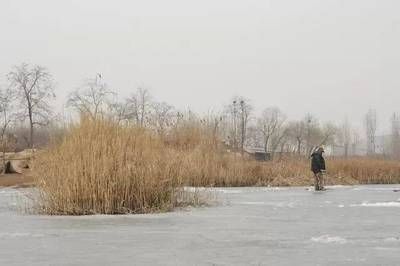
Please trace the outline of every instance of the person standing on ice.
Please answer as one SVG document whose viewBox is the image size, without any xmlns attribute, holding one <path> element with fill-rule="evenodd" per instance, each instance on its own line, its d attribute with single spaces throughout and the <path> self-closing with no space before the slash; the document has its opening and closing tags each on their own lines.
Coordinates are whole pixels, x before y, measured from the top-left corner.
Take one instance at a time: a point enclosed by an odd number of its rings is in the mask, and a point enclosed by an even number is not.
<svg viewBox="0 0 400 266">
<path fill-rule="evenodd" d="M 326 168 L 325 164 L 325 160 L 323 156 L 324 151 L 323 147 L 319 147 L 316 151 L 312 153 L 311 158 L 311 169 L 314 174 L 315 180 L 315 190 L 317 191 L 324 190 L 323 183 L 323 175 L 325 174 Z"/>
</svg>

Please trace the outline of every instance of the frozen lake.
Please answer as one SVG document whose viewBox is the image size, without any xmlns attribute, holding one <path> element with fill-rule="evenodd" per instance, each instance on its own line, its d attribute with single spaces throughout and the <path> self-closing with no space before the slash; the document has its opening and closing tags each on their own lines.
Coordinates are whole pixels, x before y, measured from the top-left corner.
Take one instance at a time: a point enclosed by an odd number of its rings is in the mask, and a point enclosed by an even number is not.
<svg viewBox="0 0 400 266">
<path fill-rule="evenodd" d="M 331 187 L 327 192 L 317 192 L 309 191 L 305 188 L 228 188 L 214 189 L 218 196 L 220 205 L 208 208 L 201 208 L 162 214 L 147 215 L 71 217 L 51 217 L 26 215 L 17 210 L 22 190 L 0 189 L 0 265 L 400 265 L 400 192 L 394 192 L 400 185 L 381 186 Z"/>
</svg>

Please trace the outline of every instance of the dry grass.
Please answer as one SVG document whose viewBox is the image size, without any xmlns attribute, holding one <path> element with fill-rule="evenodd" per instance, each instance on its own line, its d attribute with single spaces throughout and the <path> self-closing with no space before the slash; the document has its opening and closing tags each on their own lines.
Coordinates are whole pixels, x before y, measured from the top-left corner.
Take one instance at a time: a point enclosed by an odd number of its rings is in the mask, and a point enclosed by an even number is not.
<svg viewBox="0 0 400 266">
<path fill-rule="evenodd" d="M 39 211 L 46 214 L 57 215 L 113 214 L 154 212 L 168 210 L 189 203 L 203 205 L 205 201 L 196 195 L 184 195 L 183 186 L 262 186 L 266 185 L 277 186 L 298 186 L 311 185 L 313 181 L 308 159 L 291 159 L 269 162 L 259 162 L 227 152 L 220 146 L 211 132 L 202 126 L 194 124 L 183 124 L 161 137 L 145 129 L 118 125 L 112 122 L 103 120 L 93 121 L 84 118 L 80 124 L 72 127 L 62 141 L 37 156 L 33 171 L 40 194 L 37 206 Z M 362 158 L 355 158 L 350 160 L 327 160 L 328 174 L 327 184 L 341 184 L 400 183 L 400 165 L 396 162 Z"/>
<path fill-rule="evenodd" d="M 309 160 L 295 158 L 277 161 L 263 162 L 258 162 L 250 160 L 243 160 L 240 158 L 230 158 L 225 155 L 217 156 L 210 155 L 204 157 L 198 161 L 187 156 L 187 163 L 192 166 L 187 168 L 185 177 L 189 184 L 195 186 L 305 186 L 312 185 L 314 181 L 312 172 L 310 170 L 310 164 Z M 334 159 L 327 158 L 327 166 L 328 170 L 325 180 L 328 185 L 382 184 L 389 184 L 400 183 L 400 162 L 366 158 Z M 194 158 L 199 158 L 199 156 L 194 156 Z"/>
<path fill-rule="evenodd" d="M 100 213 L 105 214 L 140 213 L 158 211 L 170 209 L 176 205 L 175 194 L 182 182 L 181 178 L 180 155 L 171 149 L 166 149 L 162 141 L 143 129 L 117 126 L 111 122 L 83 120 L 80 125 L 73 127 L 68 135 L 62 142 L 41 155 L 34 165 L 34 170 L 40 192 L 39 210 L 47 214 L 66 214 L 71 215 L 94 214 Z"/>
<path fill-rule="evenodd" d="M 385 160 L 381 159 L 363 158 L 352 158 L 347 160 L 345 159 L 335 159 L 328 162 L 329 172 L 331 176 L 342 179 L 345 178 L 352 180 L 360 184 L 396 184 L 400 183 L 400 163 L 397 161 Z"/>
</svg>

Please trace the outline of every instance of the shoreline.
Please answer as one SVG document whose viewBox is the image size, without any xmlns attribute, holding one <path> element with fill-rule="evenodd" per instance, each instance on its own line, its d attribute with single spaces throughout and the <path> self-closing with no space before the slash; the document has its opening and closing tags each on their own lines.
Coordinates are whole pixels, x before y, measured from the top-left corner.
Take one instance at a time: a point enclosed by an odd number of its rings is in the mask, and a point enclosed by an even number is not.
<svg viewBox="0 0 400 266">
<path fill-rule="evenodd" d="M 27 174 L 21 174 L 16 173 L 12 174 L 4 174 L 0 175 L 0 187 L 13 187 L 18 188 L 33 187 L 34 185 L 34 181 L 33 177 Z"/>
<path fill-rule="evenodd" d="M 218 183 L 214 186 L 197 186 L 200 187 L 205 187 L 210 188 L 214 187 L 218 188 L 229 187 L 304 187 L 313 186 L 313 180 L 310 176 L 310 178 L 298 177 L 300 178 L 277 178 L 273 180 L 270 184 L 260 184 L 237 186 L 233 185 L 227 186 L 220 186 Z M 18 188 L 33 187 L 35 186 L 34 179 L 32 176 L 25 172 L 26 173 L 0 174 L 0 187 L 13 187 Z M 363 183 L 351 178 L 337 178 L 327 177 L 328 181 L 325 186 L 345 186 L 368 185 L 379 185 L 400 184 L 400 183 L 377 183 Z M 186 187 L 187 185 L 182 186 Z"/>
</svg>

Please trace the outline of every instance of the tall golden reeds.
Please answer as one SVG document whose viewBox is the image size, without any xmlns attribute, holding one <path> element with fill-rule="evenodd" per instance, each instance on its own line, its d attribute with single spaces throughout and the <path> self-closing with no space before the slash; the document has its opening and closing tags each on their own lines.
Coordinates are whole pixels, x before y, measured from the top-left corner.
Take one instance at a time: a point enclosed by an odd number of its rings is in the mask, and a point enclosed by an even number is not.
<svg viewBox="0 0 400 266">
<path fill-rule="evenodd" d="M 162 141 L 144 129 L 121 126 L 109 121 L 83 119 L 79 125 L 72 127 L 61 143 L 43 152 L 35 162 L 34 169 L 40 194 L 39 203 L 40 210 L 47 214 L 64 214 L 73 215 L 102 213 L 104 214 L 141 213 L 168 209 L 175 206 L 175 194 L 182 182 L 181 177 L 180 154 L 170 149 L 166 149 Z"/>
<path fill-rule="evenodd" d="M 213 131 L 196 123 L 188 123 L 180 125 L 163 135 L 159 135 L 146 129 L 121 125 L 105 119 L 92 120 L 83 118 L 80 123 L 70 128 L 61 141 L 44 151 L 38 153 L 34 166 L 34 171 L 40 195 L 38 205 L 40 211 L 47 214 L 60 214 L 64 215 L 141 213 L 168 210 L 183 203 L 182 186 L 294 186 L 304 186 L 313 184 L 313 176 L 310 170 L 310 162 L 305 158 L 293 158 L 264 162 L 258 162 L 247 156 L 228 152 L 217 139 Z M 344 159 L 331 159 L 327 158 L 328 169 L 327 184 L 347 184 L 400 183 L 400 166 L 398 162 L 364 158 Z"/>
</svg>

